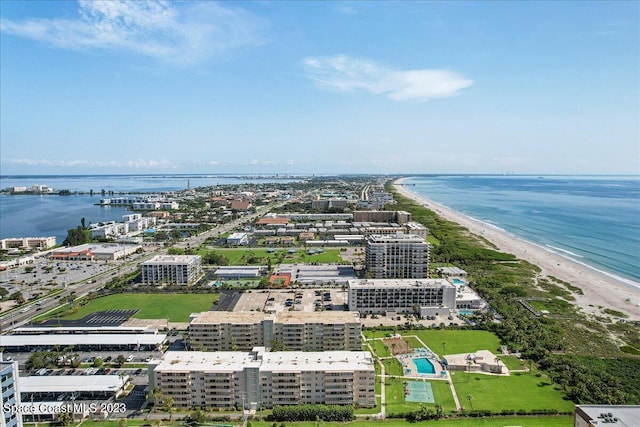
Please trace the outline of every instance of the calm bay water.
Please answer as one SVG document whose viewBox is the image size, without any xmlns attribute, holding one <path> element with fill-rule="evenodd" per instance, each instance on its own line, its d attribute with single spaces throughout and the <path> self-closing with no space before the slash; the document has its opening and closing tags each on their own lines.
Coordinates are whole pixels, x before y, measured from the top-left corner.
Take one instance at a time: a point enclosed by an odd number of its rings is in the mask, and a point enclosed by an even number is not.
<svg viewBox="0 0 640 427">
<path fill-rule="evenodd" d="M 405 179 L 405 184 L 412 184 L 407 189 L 464 214 L 503 229 L 523 239 L 561 254 L 591 267 L 622 279 L 629 283 L 640 287 L 640 177 L 582 176 L 418 176 Z"/>
<path fill-rule="evenodd" d="M 257 184 L 270 182 L 287 183 L 295 180 L 261 178 L 249 179 L 239 177 L 208 175 L 99 175 L 53 176 L 39 175 L 37 176 L 0 176 L 0 189 L 17 186 L 47 185 L 57 190 L 67 189 L 73 192 L 87 192 L 94 190 L 94 195 L 85 194 L 65 196 L 51 195 L 0 195 L 0 238 L 56 236 L 58 243 L 62 243 L 67 233 L 67 229 L 80 225 L 81 218 L 85 218 L 87 224 L 113 220 L 120 221 L 122 216 L 129 212 L 123 207 L 114 207 L 96 206 L 102 197 L 100 190 L 120 192 L 144 192 L 148 193 L 183 190 L 187 188 L 232 184 L 253 183 Z"/>
</svg>

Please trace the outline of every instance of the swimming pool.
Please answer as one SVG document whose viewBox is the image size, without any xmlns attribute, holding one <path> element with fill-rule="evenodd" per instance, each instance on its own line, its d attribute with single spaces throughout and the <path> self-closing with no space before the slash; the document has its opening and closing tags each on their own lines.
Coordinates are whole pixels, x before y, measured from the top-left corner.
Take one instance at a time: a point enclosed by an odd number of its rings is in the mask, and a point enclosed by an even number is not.
<svg viewBox="0 0 640 427">
<path fill-rule="evenodd" d="M 454 278 L 453 280 L 453 284 L 456 285 L 461 286 L 466 285 L 468 284 L 464 281 L 457 278 Z"/>
<path fill-rule="evenodd" d="M 428 359 L 424 358 L 417 358 L 412 360 L 416 366 L 417 370 L 418 374 L 434 374 L 435 370 L 434 366 Z"/>
<path fill-rule="evenodd" d="M 475 312 L 472 310 L 459 310 L 459 314 L 462 315 L 471 315 Z"/>
</svg>

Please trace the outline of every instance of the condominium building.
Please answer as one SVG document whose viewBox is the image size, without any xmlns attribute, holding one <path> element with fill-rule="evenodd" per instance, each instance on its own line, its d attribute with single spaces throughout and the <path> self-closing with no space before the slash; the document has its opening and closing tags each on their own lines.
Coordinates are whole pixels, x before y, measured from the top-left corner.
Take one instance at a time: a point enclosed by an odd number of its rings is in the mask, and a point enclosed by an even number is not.
<svg viewBox="0 0 640 427">
<path fill-rule="evenodd" d="M 429 258 L 430 254 L 429 245 L 423 238 L 415 235 L 406 235 L 401 232 L 394 235 L 376 235 L 368 237 L 365 256 L 365 263 L 367 274 L 373 279 L 396 278 L 429 278 Z"/>
<path fill-rule="evenodd" d="M 404 224 L 410 221 L 412 217 L 411 213 L 404 211 L 353 211 L 353 222 L 383 222 L 387 223 L 391 222 L 400 224 Z"/>
<path fill-rule="evenodd" d="M 355 351 L 361 349 L 361 322 L 358 312 L 331 311 L 314 313 L 313 316 L 303 312 L 281 312 L 269 314 L 261 312 L 210 312 L 193 314 L 189 329 L 191 348 L 197 350 L 219 351 L 242 350 L 247 351 L 254 347 L 272 347 L 292 351 L 331 351 L 344 350 Z"/>
<path fill-rule="evenodd" d="M 50 237 L 38 237 L 10 238 L 0 239 L 0 249 L 6 250 L 15 248 L 20 249 L 31 249 L 44 250 L 56 246 L 56 239 L 55 235 Z"/>
<path fill-rule="evenodd" d="M 160 284 L 186 285 L 194 283 L 202 271 L 201 257 L 197 255 L 157 255 L 151 259 L 142 263 L 141 266 L 142 284 L 147 284 L 162 285 Z"/>
<path fill-rule="evenodd" d="M 0 397 L 0 427 L 22 427 L 22 417 L 19 409 L 20 405 L 20 394 L 18 390 L 18 362 L 3 361 L 2 354 L 0 352 L 0 384 L 1 388 Z"/>
<path fill-rule="evenodd" d="M 389 312 L 406 313 L 413 313 L 418 309 L 421 314 L 430 314 L 439 310 L 439 314 L 448 313 L 456 308 L 456 287 L 444 279 L 424 279 L 420 280 L 408 279 L 367 279 L 349 281 L 348 292 L 348 310 L 357 311 L 364 314 L 380 314 Z"/>
<path fill-rule="evenodd" d="M 373 358 L 369 352 L 332 351 L 328 352 L 266 352 L 265 347 L 257 347 L 249 352 L 167 352 L 161 361 L 150 361 L 149 366 L 150 387 L 158 387 L 165 398 L 171 396 L 177 408 L 189 408 L 193 407 L 227 409 L 238 407 L 257 409 L 279 405 L 315 404 L 375 406 L 375 372 Z"/>
</svg>

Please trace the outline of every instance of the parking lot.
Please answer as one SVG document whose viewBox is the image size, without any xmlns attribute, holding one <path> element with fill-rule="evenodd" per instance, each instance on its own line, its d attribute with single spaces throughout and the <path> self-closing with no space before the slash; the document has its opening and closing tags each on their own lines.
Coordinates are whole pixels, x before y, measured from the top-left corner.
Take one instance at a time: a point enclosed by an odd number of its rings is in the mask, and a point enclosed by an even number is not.
<svg viewBox="0 0 640 427">
<path fill-rule="evenodd" d="M 234 311 L 257 311 L 257 310 L 273 312 L 284 311 L 298 311 L 309 312 L 329 310 L 345 310 L 347 302 L 347 292 L 337 288 L 316 288 L 312 289 L 298 289 L 258 290 L 254 290 L 243 293 L 234 308 Z"/>
</svg>

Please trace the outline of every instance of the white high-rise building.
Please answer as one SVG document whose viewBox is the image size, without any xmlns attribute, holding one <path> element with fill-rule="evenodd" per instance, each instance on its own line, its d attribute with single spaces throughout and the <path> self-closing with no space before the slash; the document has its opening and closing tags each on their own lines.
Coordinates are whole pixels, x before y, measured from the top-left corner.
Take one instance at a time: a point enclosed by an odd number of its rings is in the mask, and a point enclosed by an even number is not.
<svg viewBox="0 0 640 427">
<path fill-rule="evenodd" d="M 364 314 L 380 314 L 389 312 L 406 313 L 415 313 L 418 308 L 420 315 L 429 314 L 447 314 L 456 308 L 456 287 L 444 279 L 366 279 L 362 280 L 350 280 L 348 288 L 348 306 L 350 311 L 358 311 Z"/>
<path fill-rule="evenodd" d="M 422 238 L 416 235 L 406 235 L 401 232 L 394 235 L 371 235 L 367 241 L 365 260 L 366 270 L 369 277 L 376 279 L 396 278 L 400 279 L 411 278 L 423 279 L 429 277 L 429 259 L 430 255 L 429 244 Z"/>
<path fill-rule="evenodd" d="M 159 285 L 163 284 L 180 285 L 186 285 L 194 283 L 202 271 L 201 257 L 197 255 L 157 255 L 151 259 L 142 263 L 141 266 L 142 284 L 154 284 Z"/>
<path fill-rule="evenodd" d="M 17 411 L 11 409 L 20 407 L 20 394 L 18 388 L 18 362 L 13 362 L 3 361 L 2 356 L 0 352 L 0 384 L 1 388 L 0 399 L 0 427 L 23 427 L 21 414 Z"/>
</svg>

